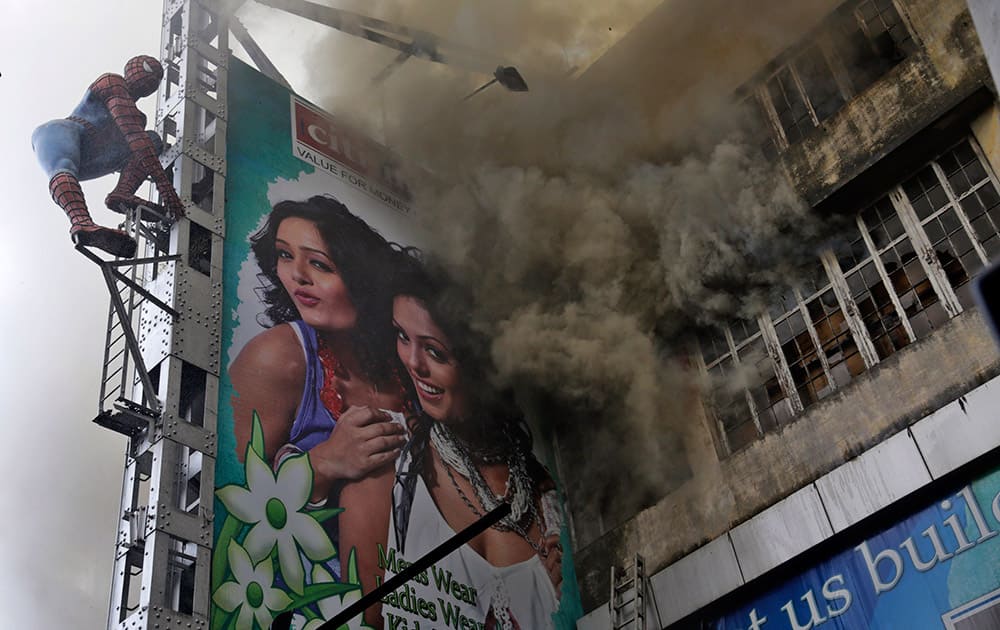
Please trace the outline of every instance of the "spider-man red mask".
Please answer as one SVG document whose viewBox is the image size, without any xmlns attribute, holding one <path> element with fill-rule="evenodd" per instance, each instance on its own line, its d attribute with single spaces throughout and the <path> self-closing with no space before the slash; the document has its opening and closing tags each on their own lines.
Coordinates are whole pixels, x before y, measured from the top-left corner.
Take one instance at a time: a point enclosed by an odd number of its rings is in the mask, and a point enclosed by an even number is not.
<svg viewBox="0 0 1000 630">
<path fill-rule="evenodd" d="M 163 76 L 163 68 L 157 59 L 144 55 L 140 55 L 129 60 L 126 64 L 123 75 L 130 93 L 137 98 L 147 96 L 156 91 L 157 87 Z"/>
</svg>

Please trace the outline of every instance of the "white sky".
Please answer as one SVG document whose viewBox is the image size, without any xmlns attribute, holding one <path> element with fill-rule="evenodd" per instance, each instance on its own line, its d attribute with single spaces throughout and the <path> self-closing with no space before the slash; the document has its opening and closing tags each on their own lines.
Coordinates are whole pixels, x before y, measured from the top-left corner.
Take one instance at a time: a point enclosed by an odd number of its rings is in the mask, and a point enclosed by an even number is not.
<svg viewBox="0 0 1000 630">
<path fill-rule="evenodd" d="M 30 147 L 30 133 L 38 123 L 68 115 L 92 80 L 105 71 L 120 72 L 127 57 L 142 53 L 157 56 L 161 7 L 158 0 L 103 0 L 98 3 L 80 3 L 73 0 L 0 0 L 0 95 L 3 117 L 0 134 L 0 190 L 4 191 L 5 209 L 0 216 L 0 358 L 0 442 L 7 450 L 0 458 L 0 506 L 0 554 L 5 568 L 0 573 L 0 626 L 12 628 L 99 628 L 106 623 L 124 455 L 125 439 L 90 422 L 96 414 L 108 299 L 98 268 L 73 250 L 68 234 L 68 220 L 48 197 L 46 177 L 36 163 Z M 84 185 L 97 221 L 114 226 L 121 219 L 103 208 L 103 197 L 115 183 L 111 177 Z M 143 106 L 151 116 L 153 98 Z"/>
<path fill-rule="evenodd" d="M 3 116 L 0 126 L 0 189 L 4 194 L 4 210 L 0 215 L 0 442 L 7 448 L 0 458 L 0 554 L 4 567 L 0 574 L 0 627 L 41 629 L 98 628 L 106 625 L 126 438 L 91 423 L 96 414 L 109 295 L 97 267 L 74 250 L 68 235 L 69 222 L 47 193 L 47 178 L 36 163 L 30 144 L 31 131 L 40 123 L 68 115 L 92 80 L 105 71 L 120 72 L 127 58 L 139 54 L 158 56 L 162 5 L 160 0 L 104 0 L 82 3 L 77 0 L 0 0 L 0 94 Z M 258 40 L 292 84 L 303 81 L 302 54 L 315 28 L 287 22 L 286 16 L 271 16 L 271 33 L 258 33 Z M 116 183 L 113 175 L 83 185 L 95 221 L 114 226 L 121 217 L 103 208 L 103 198 Z M 275 34 L 295 32 L 300 46 L 293 51 Z M 139 101 L 152 126 L 155 96 Z M 259 16 L 248 15 L 248 23 L 262 21 Z"/>
</svg>

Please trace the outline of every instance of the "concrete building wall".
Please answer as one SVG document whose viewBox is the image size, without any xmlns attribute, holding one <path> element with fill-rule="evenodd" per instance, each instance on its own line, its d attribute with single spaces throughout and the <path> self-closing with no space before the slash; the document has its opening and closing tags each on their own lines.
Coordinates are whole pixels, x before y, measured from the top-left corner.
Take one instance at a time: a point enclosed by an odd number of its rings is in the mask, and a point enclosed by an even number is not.
<svg viewBox="0 0 1000 630">
<path fill-rule="evenodd" d="M 607 567 L 623 564 L 638 550 L 652 571 L 668 565 L 879 442 L 1000 373 L 1000 355 L 979 312 L 969 310 L 927 338 L 905 348 L 835 396 L 811 408 L 781 432 L 769 435 L 726 459 L 718 459 L 709 419 L 703 415 L 692 419 L 685 442 L 693 472 L 692 478 L 657 504 L 577 550 L 577 568 L 586 610 L 608 599 Z"/>
<path fill-rule="evenodd" d="M 790 424 L 729 456 L 721 456 L 715 423 L 699 405 L 688 423 L 684 443 L 688 476 L 655 505 L 605 532 L 590 522 L 575 525 L 577 569 L 586 611 L 608 600 L 608 567 L 625 564 L 634 552 L 642 553 L 651 572 L 661 569 L 803 487 L 890 436 L 1000 373 L 1000 358 L 981 315 L 968 309 L 934 332 L 890 356 L 826 400 L 809 407 Z M 813 203 L 822 201 L 983 87 L 993 85 L 964 0 L 904 0 L 905 16 L 923 47 L 853 99 L 800 142 L 786 149 L 781 159 L 800 192 Z M 1000 121 L 995 104 L 972 121 L 972 132 L 995 173 L 1000 169 Z M 886 190 L 898 181 L 885 181 Z"/>
</svg>

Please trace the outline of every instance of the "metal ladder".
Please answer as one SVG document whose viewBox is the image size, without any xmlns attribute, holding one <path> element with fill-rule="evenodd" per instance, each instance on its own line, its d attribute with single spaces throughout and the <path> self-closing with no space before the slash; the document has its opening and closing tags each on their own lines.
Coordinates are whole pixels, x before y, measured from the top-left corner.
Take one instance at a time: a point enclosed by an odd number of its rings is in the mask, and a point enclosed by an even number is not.
<svg viewBox="0 0 1000 630">
<path fill-rule="evenodd" d="M 614 566 L 611 567 L 611 578 L 610 582 L 611 594 L 609 601 L 611 624 L 612 630 L 646 630 L 646 578 L 643 557 L 637 553 L 631 566 L 627 566 L 620 569 Z"/>
<path fill-rule="evenodd" d="M 177 319 L 177 311 L 151 293 L 144 285 L 147 268 L 178 260 L 178 255 L 168 256 L 155 251 L 153 257 L 112 260 L 102 258 L 86 247 L 77 245 L 77 250 L 100 267 L 110 295 L 110 301 L 98 412 L 94 423 L 130 437 L 136 437 L 161 415 L 162 406 L 155 394 L 156 388 L 144 362 L 137 333 L 140 309 L 145 303 L 160 308 L 170 318 Z M 140 205 L 134 208 L 122 207 L 120 211 L 127 217 L 122 226 L 130 235 L 146 237 L 144 242 L 155 243 L 154 232 L 169 229 L 169 221 L 163 216 L 159 226 L 144 224 L 140 217 L 148 217 L 155 212 L 152 208 Z"/>
</svg>

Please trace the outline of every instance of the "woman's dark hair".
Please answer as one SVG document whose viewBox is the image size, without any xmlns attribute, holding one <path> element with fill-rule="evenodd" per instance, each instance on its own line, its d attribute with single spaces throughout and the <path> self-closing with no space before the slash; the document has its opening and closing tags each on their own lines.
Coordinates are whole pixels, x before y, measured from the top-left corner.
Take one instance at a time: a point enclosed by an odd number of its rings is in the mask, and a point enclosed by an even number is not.
<svg viewBox="0 0 1000 630">
<path fill-rule="evenodd" d="M 448 338 L 454 356 L 459 365 L 466 399 L 469 403 L 469 430 L 462 433 L 475 453 L 488 458 L 512 448 L 531 452 L 531 435 L 523 415 L 516 403 L 511 389 L 495 387 L 489 338 L 470 324 L 473 313 L 471 296 L 461 285 L 451 280 L 443 268 L 431 260 L 421 260 L 418 250 L 402 249 L 397 255 L 398 261 L 392 265 L 394 269 L 392 288 L 393 297 L 406 296 L 420 301 L 436 324 Z"/>
<path fill-rule="evenodd" d="M 351 213 L 343 203 L 330 196 L 314 196 L 305 201 L 283 201 L 275 205 L 264 226 L 250 238 L 251 248 L 258 262 L 262 284 L 262 300 L 266 307 L 264 314 L 273 325 L 299 319 L 300 315 L 292 299 L 285 290 L 278 276 L 276 241 L 279 226 L 286 218 L 300 218 L 312 222 L 317 228 L 344 283 L 357 314 L 357 324 L 350 333 L 356 354 L 366 377 L 377 383 L 387 383 L 393 378 L 394 336 L 391 320 L 392 295 L 388 288 L 392 264 L 396 258 L 396 248 L 360 218 Z"/>
</svg>

